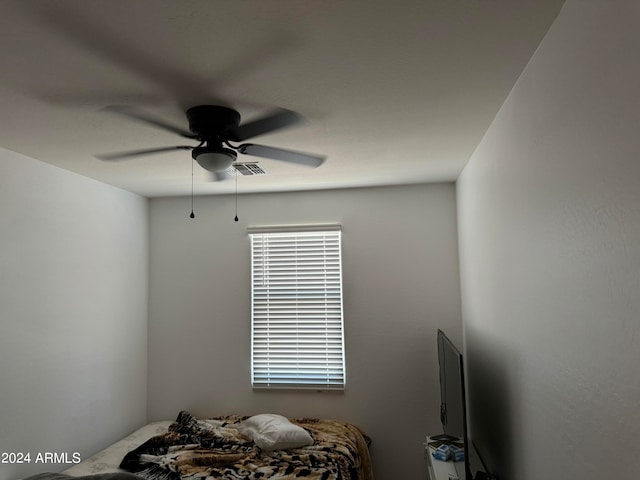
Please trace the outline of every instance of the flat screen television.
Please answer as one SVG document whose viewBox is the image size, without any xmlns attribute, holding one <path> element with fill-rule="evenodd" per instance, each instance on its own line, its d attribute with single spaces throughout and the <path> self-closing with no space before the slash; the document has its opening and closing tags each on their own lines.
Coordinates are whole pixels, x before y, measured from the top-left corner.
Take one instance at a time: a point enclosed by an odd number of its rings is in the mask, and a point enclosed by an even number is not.
<svg viewBox="0 0 640 480">
<path fill-rule="evenodd" d="M 469 444 L 467 433 L 467 421 L 465 395 L 465 388 L 463 358 L 461 353 L 443 331 L 438 330 L 437 337 L 439 373 L 441 400 L 440 409 L 440 418 L 444 434 L 433 438 L 463 445 L 464 453 L 464 462 L 455 462 L 458 478 L 462 480 L 469 480 L 473 478 L 470 466 Z"/>
</svg>

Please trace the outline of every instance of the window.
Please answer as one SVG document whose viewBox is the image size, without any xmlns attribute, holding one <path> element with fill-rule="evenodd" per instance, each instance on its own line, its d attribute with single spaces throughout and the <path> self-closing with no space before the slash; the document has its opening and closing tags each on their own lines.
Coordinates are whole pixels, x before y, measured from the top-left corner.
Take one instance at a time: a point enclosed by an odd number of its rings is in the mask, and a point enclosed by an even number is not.
<svg viewBox="0 0 640 480">
<path fill-rule="evenodd" d="M 341 232 L 339 227 L 323 227 L 310 228 L 250 229 L 252 269 L 252 384 L 254 388 L 290 388 L 343 389 L 345 382 L 341 258 Z"/>
</svg>

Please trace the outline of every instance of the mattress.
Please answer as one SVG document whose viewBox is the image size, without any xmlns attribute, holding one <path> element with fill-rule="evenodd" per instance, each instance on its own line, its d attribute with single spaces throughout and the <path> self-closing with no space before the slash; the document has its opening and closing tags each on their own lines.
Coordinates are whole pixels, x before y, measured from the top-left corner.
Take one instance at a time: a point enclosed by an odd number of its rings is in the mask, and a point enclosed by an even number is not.
<svg viewBox="0 0 640 480">
<path fill-rule="evenodd" d="M 137 474 L 143 479 L 166 480 L 193 480 L 226 479 L 266 480 L 270 479 L 287 480 L 373 480 L 368 448 L 370 440 L 356 425 L 332 420 L 307 418 L 291 419 L 281 418 L 288 426 L 279 426 L 274 434 L 273 417 L 265 424 L 253 422 L 260 417 L 269 417 L 269 414 L 250 417 L 235 415 L 201 419 L 182 411 L 175 421 L 158 421 L 145 426 L 100 452 L 62 472 L 75 477 L 102 473 L 127 472 Z M 299 430 L 292 438 L 289 427 Z M 287 444 L 295 438 L 295 442 L 303 441 L 299 445 Z M 273 434 L 277 438 L 275 445 L 267 442 L 273 441 Z M 309 439 L 298 438 L 300 432 Z"/>
<path fill-rule="evenodd" d="M 63 473 L 74 476 L 80 476 L 100 473 L 125 472 L 118 467 L 125 455 L 130 451 L 138 447 L 151 438 L 155 436 L 166 432 L 172 421 L 167 420 L 153 422 L 142 427 L 124 438 L 92 456 L 64 471 Z"/>
</svg>

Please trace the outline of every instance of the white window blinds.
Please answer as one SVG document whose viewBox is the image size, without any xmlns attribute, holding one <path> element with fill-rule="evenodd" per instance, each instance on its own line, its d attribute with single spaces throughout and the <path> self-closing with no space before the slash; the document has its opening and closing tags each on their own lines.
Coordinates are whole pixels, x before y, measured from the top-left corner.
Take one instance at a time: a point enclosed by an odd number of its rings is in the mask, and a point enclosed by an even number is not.
<svg viewBox="0 0 640 480">
<path fill-rule="evenodd" d="M 306 230 L 270 232 L 250 230 L 252 261 L 252 384 L 254 388 L 292 388 L 343 389 L 345 381 L 341 260 L 341 233 L 338 227 L 330 230 Z"/>
</svg>

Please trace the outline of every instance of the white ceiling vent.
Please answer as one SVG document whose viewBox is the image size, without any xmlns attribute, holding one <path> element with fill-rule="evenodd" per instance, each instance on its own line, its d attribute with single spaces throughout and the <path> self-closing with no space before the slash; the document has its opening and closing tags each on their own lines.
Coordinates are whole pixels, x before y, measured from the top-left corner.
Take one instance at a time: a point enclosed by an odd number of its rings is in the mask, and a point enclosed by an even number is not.
<svg viewBox="0 0 640 480">
<path fill-rule="evenodd" d="M 228 170 L 228 174 L 231 176 L 243 175 L 245 176 L 264 175 L 268 173 L 256 162 L 235 162 Z"/>
</svg>

